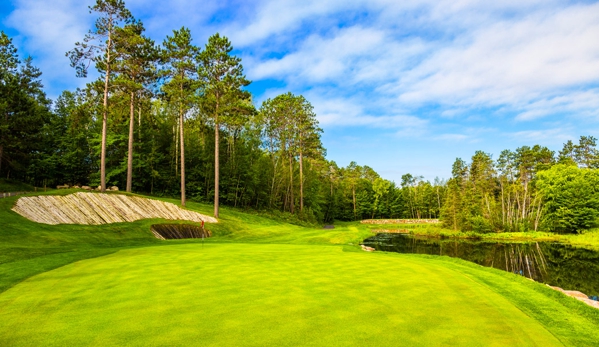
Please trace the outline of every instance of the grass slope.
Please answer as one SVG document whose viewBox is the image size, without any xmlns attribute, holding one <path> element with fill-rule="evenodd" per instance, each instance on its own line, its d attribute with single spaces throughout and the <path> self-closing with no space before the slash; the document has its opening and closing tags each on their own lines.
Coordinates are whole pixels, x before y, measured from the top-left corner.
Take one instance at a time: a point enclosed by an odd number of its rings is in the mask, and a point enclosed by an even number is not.
<svg viewBox="0 0 599 347">
<path fill-rule="evenodd" d="M 30 191 L 34 191 L 35 189 L 34 187 L 28 184 L 18 181 L 10 179 L 0 178 L 0 193 L 7 192 L 17 192 Z"/>
<path fill-rule="evenodd" d="M 77 260 L 109 254 L 123 248 L 164 245 L 170 243 L 197 243 L 199 240 L 173 240 L 166 242 L 157 240 L 150 231 L 150 225 L 157 223 L 174 223 L 174 221 L 156 219 L 142 220 L 130 223 L 119 223 L 95 226 L 77 225 L 49 225 L 32 222 L 10 210 L 19 197 L 0 199 L 0 293 L 21 281 L 33 275 L 56 268 Z M 339 244 L 356 243 L 371 234 L 357 223 L 344 223 L 345 227 L 328 230 L 301 227 L 284 223 L 260 216 L 241 212 L 224 207 L 220 224 L 206 224 L 216 237 L 207 242 L 297 243 L 302 244 Z M 212 206 L 188 202 L 188 208 L 207 215 L 212 215 Z M 78 190 L 61 190 L 44 193 L 49 195 L 70 194 Z M 173 199 L 159 199 L 167 202 L 178 203 Z"/>
<path fill-rule="evenodd" d="M 502 296 L 445 264 L 432 266 L 424 258 L 398 257 L 342 251 L 341 247 L 325 247 L 278 245 L 210 244 L 205 246 L 183 245 L 122 251 L 105 257 L 80 262 L 40 275 L 0 296 L 1 314 L 0 345 L 75 345 L 91 342 L 98 345 L 184 345 L 190 341 L 199 341 L 203 346 L 238 345 L 295 346 L 305 344 L 328 346 L 353 344 L 379 346 L 413 345 L 558 346 L 562 344 L 538 322 L 519 310 Z"/>
<path fill-rule="evenodd" d="M 370 234 L 369 229 L 358 223 L 340 223 L 335 229 L 326 230 L 294 226 L 267 218 L 223 208 L 221 223 L 207 226 L 216 236 L 202 245 L 195 241 L 157 241 L 148 228 L 160 220 L 152 220 L 97 226 L 58 225 L 54 226 L 33 223 L 9 210 L 16 198 L 0 199 L 0 345 L 229 345 L 543 345 L 594 346 L 599 340 L 599 312 L 544 286 L 514 275 L 448 258 L 384 253 L 364 253 L 351 246 Z M 210 213 L 211 206 L 189 203 L 188 207 L 201 213 Z"/>
</svg>

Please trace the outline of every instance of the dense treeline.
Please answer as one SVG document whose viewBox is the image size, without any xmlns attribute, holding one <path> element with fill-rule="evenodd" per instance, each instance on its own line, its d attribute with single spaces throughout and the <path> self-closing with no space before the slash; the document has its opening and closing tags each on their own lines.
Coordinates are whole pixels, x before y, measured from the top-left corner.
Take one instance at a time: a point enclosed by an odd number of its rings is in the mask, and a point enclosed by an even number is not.
<svg viewBox="0 0 599 347">
<path fill-rule="evenodd" d="M 432 183 L 419 176 L 404 175 L 399 186 L 379 176 L 372 168 L 353 162 L 342 168 L 333 161 L 327 160 L 316 115 L 309 101 L 302 96 L 285 93 L 256 105 L 246 87 L 251 83 L 244 75 L 241 59 L 231 54 L 233 47 L 227 38 L 215 33 L 203 47 L 194 45 L 191 31 L 183 26 L 159 43 L 145 36 L 143 23 L 132 16 L 121 0 L 98 0 L 90 10 L 98 16 L 94 28 L 66 54 L 79 77 L 85 77 L 93 65 L 100 77 L 75 91 L 64 91 L 53 103 L 44 94 L 40 80 L 41 72 L 33 66 L 31 57 L 21 61 L 11 39 L 1 32 L 0 39 L 0 176 L 17 179 L 38 186 L 63 185 L 117 186 L 128 191 L 180 197 L 183 206 L 187 198 L 213 203 L 215 217 L 220 204 L 249 209 L 279 211 L 310 222 L 375 218 L 442 218 L 446 227 L 457 230 L 481 232 L 544 230 L 572 232 L 594 227 L 599 216 L 599 196 L 596 192 L 599 162 L 595 138 L 582 136 L 578 144 L 567 142 L 558 154 L 538 145 L 503 151 L 495 161 L 490 154 L 477 151 L 469 163 L 457 158 L 452 168 L 452 177 L 447 181 L 436 179 Z"/>
<path fill-rule="evenodd" d="M 447 182 L 445 201 L 441 214 L 446 227 L 456 230 L 483 232 L 501 231 L 510 232 L 546 230 L 564 232 L 577 232 L 597 226 L 599 214 L 599 170 L 599 153 L 596 148 L 596 139 L 591 136 L 581 136 L 578 145 L 569 140 L 557 155 L 547 148 L 537 145 L 532 147 L 524 146 L 513 151 L 503 150 L 497 160 L 493 161 L 490 154 L 477 150 L 469 164 L 458 158 L 454 163 L 452 169 L 452 178 Z"/>
<path fill-rule="evenodd" d="M 244 89 L 250 82 L 244 75 L 241 59 L 232 55 L 232 46 L 228 39 L 218 34 L 213 35 L 203 47 L 195 46 L 190 30 L 184 27 L 174 31 L 159 44 L 145 36 L 143 23 L 135 19 L 121 0 L 98 0 L 90 10 L 98 16 L 94 28 L 66 54 L 79 77 L 87 77 L 89 68 L 95 67 L 99 74 L 98 79 L 75 91 L 64 91 L 53 103 L 45 97 L 40 80 L 41 72 L 34 67 L 29 57 L 22 64 L 10 38 L 2 32 L 2 120 L 0 131 L 0 175 L 18 179 L 40 186 L 65 184 L 100 186 L 101 191 L 113 185 L 132 191 L 180 197 L 183 206 L 187 198 L 214 203 L 216 217 L 220 203 L 237 207 L 286 212 L 308 221 L 353 220 L 367 218 L 434 218 L 439 216 L 444 192 L 444 182 L 438 180 L 433 184 L 407 174 L 400 187 L 382 178 L 371 168 L 353 163 L 343 169 L 325 158 L 326 152 L 320 139 L 322 133 L 310 102 L 300 95 L 286 93 L 265 101 L 258 108 L 254 105 L 251 94 Z"/>
</svg>

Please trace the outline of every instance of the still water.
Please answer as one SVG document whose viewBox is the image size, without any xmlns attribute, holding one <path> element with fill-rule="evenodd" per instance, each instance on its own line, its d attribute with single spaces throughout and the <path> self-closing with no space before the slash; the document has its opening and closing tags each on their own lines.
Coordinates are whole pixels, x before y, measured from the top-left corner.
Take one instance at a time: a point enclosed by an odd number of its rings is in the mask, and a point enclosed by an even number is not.
<svg viewBox="0 0 599 347">
<path fill-rule="evenodd" d="M 578 248 L 563 244 L 548 242 L 539 242 L 517 243 L 478 241 L 455 239 L 443 239 L 416 237 L 409 235 L 380 233 L 363 241 L 364 244 L 377 250 L 390 252 L 441 255 L 459 258 L 485 266 L 499 269 L 522 275 L 542 283 L 560 287 L 567 290 L 578 290 L 596 300 L 599 295 L 599 252 Z"/>
</svg>

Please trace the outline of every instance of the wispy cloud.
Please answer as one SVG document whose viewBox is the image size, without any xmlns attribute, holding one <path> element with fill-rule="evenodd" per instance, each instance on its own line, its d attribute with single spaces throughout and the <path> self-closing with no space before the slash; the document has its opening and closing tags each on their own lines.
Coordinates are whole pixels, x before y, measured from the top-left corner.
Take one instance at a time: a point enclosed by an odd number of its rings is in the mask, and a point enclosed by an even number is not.
<svg viewBox="0 0 599 347">
<path fill-rule="evenodd" d="M 521 143 L 528 143 L 531 145 L 540 143 L 544 145 L 558 145 L 563 143 L 568 140 L 572 140 L 577 137 L 570 134 L 572 128 L 553 128 L 551 129 L 518 131 L 516 132 L 506 134 L 509 138 L 517 140 Z"/>
<path fill-rule="evenodd" d="M 89 29 L 91 22 L 91 17 L 87 16 L 88 10 L 86 1 L 64 0 L 58 0 L 50 2 L 39 1 L 17 0 L 15 4 L 15 9 L 6 20 L 6 24 L 16 29 L 21 33 L 14 39 L 20 47 L 20 56 L 26 56 L 23 51 L 36 58 L 35 63 L 43 72 L 44 82 L 52 97 L 56 96 L 61 87 L 84 84 L 76 79 L 74 70 L 70 68 L 68 60 L 65 56 L 66 52 L 74 47 L 75 42 L 82 40 L 85 34 Z"/>
<path fill-rule="evenodd" d="M 599 37 L 599 4 L 575 6 L 558 11 L 553 8 L 539 11 L 520 19 L 500 19 L 481 28 L 477 28 L 450 42 L 443 42 L 441 47 L 404 76 L 404 84 L 396 84 L 388 91 L 401 93 L 401 100 L 410 103 L 421 103 L 435 100 L 450 105 L 485 105 L 489 106 L 508 105 L 515 109 L 522 108 L 547 94 L 553 95 L 573 86 L 582 85 L 599 81 L 599 62 L 596 58 L 599 51 L 599 42 L 592 37 Z"/>
</svg>

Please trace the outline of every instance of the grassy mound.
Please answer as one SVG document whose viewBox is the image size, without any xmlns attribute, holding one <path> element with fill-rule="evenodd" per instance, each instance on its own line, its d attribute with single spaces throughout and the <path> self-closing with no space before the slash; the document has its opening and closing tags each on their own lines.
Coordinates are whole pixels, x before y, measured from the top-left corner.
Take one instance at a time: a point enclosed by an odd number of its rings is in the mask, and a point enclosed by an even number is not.
<svg viewBox="0 0 599 347">
<path fill-rule="evenodd" d="M 55 226 L 34 223 L 9 210 L 17 198 L 0 199 L 0 239 L 0 345 L 187 345 L 193 343 L 204 345 L 483 345 L 552 345 L 593 346 L 598 340 L 599 312 L 557 292 L 518 276 L 448 258 L 361 252 L 353 244 L 370 235 L 369 228 L 359 223 L 340 223 L 328 230 L 294 226 L 263 217 L 223 208 L 220 223 L 205 225 L 214 235 L 203 244 L 197 240 L 157 240 L 150 231 L 150 225 L 165 221 L 155 219 L 96 226 L 64 225 Z M 188 207 L 200 213 L 209 213 L 212 206 L 190 203 Z"/>
</svg>

